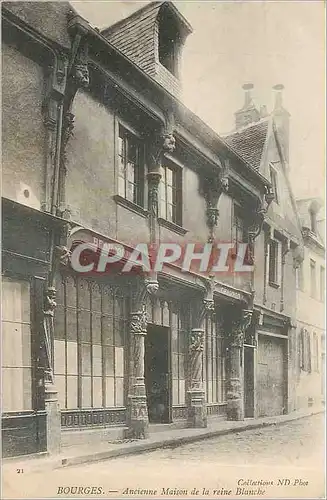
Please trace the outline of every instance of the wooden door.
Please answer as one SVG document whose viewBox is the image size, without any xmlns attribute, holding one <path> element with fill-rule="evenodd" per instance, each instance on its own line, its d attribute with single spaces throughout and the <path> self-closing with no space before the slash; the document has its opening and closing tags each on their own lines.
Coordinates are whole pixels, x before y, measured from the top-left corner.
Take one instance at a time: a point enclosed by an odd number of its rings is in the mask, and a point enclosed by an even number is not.
<svg viewBox="0 0 327 500">
<path fill-rule="evenodd" d="M 258 417 L 282 415 L 285 411 L 286 403 L 286 389 L 287 385 L 285 361 L 286 340 L 278 338 L 260 335 L 258 345 L 257 387 L 257 413 Z"/>
</svg>

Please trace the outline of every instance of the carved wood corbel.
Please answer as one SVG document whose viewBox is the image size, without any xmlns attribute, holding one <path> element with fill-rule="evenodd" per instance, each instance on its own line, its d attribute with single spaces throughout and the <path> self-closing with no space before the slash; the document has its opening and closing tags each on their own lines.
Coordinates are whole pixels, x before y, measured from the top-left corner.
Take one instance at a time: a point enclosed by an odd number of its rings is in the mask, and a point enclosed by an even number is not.
<svg viewBox="0 0 327 500">
<path fill-rule="evenodd" d="M 303 261 L 304 259 L 304 249 L 302 245 L 297 245 L 293 250 L 293 265 L 294 269 L 298 269 Z"/>
<path fill-rule="evenodd" d="M 270 205 L 274 197 L 274 196 L 270 188 L 266 187 L 266 192 L 261 198 L 254 213 L 253 221 L 252 222 L 248 229 L 248 244 L 249 252 L 248 254 L 250 263 L 254 264 L 254 243 L 256 239 L 260 234 L 262 230 L 264 221 Z"/>
<path fill-rule="evenodd" d="M 47 147 L 45 169 L 45 182 L 44 197 L 42 203 L 42 210 L 56 214 L 57 181 L 58 177 L 60 150 L 61 120 L 61 108 L 64 97 L 66 84 L 68 60 L 67 55 L 63 52 L 55 52 L 52 63 L 48 67 L 45 74 L 46 82 L 45 97 L 42 104 L 42 114 L 47 136 Z"/>
<path fill-rule="evenodd" d="M 74 116 L 72 112 L 72 107 L 77 91 L 82 88 L 86 89 L 89 85 L 88 54 L 88 41 L 86 36 L 87 30 L 86 22 L 72 11 L 68 12 L 68 31 L 72 40 L 72 45 L 67 64 L 67 75 L 62 105 L 61 128 L 60 158 L 59 162 L 58 189 L 56 204 L 59 215 L 63 215 L 65 208 L 65 181 L 67 166 L 67 147 L 70 140 L 73 135 L 74 125 Z M 61 72 L 59 67 L 59 72 L 57 72 L 57 78 L 61 79 Z"/>
<path fill-rule="evenodd" d="M 250 325 L 252 320 L 253 310 L 249 309 L 242 309 L 240 317 L 236 319 L 232 320 L 230 333 L 229 340 L 229 346 L 234 347 L 243 348 L 246 331 Z"/>
<path fill-rule="evenodd" d="M 149 216 L 148 220 L 150 233 L 149 240 L 150 246 L 154 246 L 158 243 L 159 235 L 158 221 L 159 205 L 159 186 L 161 178 L 161 168 L 163 155 L 166 153 L 174 153 L 176 145 L 175 139 L 173 134 L 174 130 L 174 117 L 172 113 L 167 113 L 165 125 L 161 129 L 157 131 L 153 137 L 152 144 L 149 148 L 148 153 L 148 164 L 149 170 L 147 175 L 148 187 L 148 204 Z M 152 283 L 158 283 L 157 277 L 157 273 L 153 271 L 152 278 Z"/>
<path fill-rule="evenodd" d="M 224 165 L 217 175 L 207 176 L 203 179 L 203 184 L 202 188 L 204 197 L 206 202 L 206 218 L 207 224 L 209 231 L 208 242 L 211 243 L 214 241 L 214 228 L 218 225 L 219 211 L 217 207 L 220 197 L 223 192 L 228 192 L 229 183 L 228 174 L 228 169 L 226 165 Z"/>
</svg>

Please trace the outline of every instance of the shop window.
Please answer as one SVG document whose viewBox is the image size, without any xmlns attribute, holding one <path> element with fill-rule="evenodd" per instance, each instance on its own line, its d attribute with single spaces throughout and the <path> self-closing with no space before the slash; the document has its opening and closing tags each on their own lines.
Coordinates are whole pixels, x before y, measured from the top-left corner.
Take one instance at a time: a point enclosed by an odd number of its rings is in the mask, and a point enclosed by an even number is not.
<svg viewBox="0 0 327 500">
<path fill-rule="evenodd" d="M 28 281 L 12 279 L 4 277 L 2 283 L 2 412 L 14 412 L 28 410 L 32 410 L 32 370 L 31 347 L 30 299 L 30 285 Z"/>
<path fill-rule="evenodd" d="M 144 208 L 144 148 L 141 140 L 128 130 L 121 125 L 119 125 L 118 150 L 118 194 L 129 201 L 138 205 Z"/>
<path fill-rule="evenodd" d="M 63 297 L 58 302 L 55 318 L 55 374 L 61 409 L 123 407 L 125 403 L 125 342 L 128 318 L 127 305 L 127 297 L 122 294 L 120 289 L 88 280 L 77 278 L 68 277 L 58 283 L 59 296 Z"/>
</svg>

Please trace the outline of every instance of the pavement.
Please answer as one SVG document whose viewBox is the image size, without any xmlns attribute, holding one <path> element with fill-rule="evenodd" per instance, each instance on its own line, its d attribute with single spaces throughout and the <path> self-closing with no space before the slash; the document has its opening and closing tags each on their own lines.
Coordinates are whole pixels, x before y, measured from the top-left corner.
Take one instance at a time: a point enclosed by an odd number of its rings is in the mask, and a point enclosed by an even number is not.
<svg viewBox="0 0 327 500">
<path fill-rule="evenodd" d="M 281 425 L 324 412 L 324 407 L 314 407 L 284 415 L 254 419 L 246 419 L 242 421 L 233 421 L 209 419 L 207 428 L 201 429 L 180 428 L 151 433 L 148 438 L 141 440 L 121 440 L 70 447 L 63 448 L 59 455 L 51 456 L 44 455 L 3 459 L 2 464 L 3 473 L 8 468 L 12 469 L 13 465 L 18 469 L 28 468 L 29 471 L 34 472 L 64 468 L 84 464 L 92 463 L 119 457 L 138 454 L 162 448 L 175 448 L 186 444 L 239 432 L 271 426 Z"/>
</svg>

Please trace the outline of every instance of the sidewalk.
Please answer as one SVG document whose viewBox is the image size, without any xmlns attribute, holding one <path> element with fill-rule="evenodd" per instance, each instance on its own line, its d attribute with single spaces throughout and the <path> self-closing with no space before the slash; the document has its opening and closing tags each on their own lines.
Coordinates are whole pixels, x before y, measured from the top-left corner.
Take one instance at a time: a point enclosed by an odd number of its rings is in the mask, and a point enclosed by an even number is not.
<svg viewBox="0 0 327 500">
<path fill-rule="evenodd" d="M 305 410 L 297 411 L 287 415 L 283 415 L 275 417 L 268 417 L 257 419 L 247 419 L 243 421 L 209 421 L 206 429 L 194 429 L 186 428 L 157 432 L 150 434 L 149 438 L 142 440 L 122 440 L 109 442 L 105 442 L 95 445 L 82 445 L 64 448 L 59 455 L 53 456 L 42 455 L 38 457 L 24 457 L 4 459 L 2 463 L 3 469 L 15 467 L 35 472 L 41 472 L 46 470 L 78 465 L 149 451 L 165 447 L 176 447 L 185 444 L 222 435 L 260 428 L 273 425 L 278 425 L 302 418 L 308 417 L 315 414 L 325 412 L 323 407 L 313 407 Z"/>
</svg>

